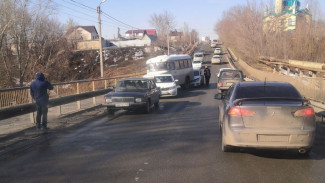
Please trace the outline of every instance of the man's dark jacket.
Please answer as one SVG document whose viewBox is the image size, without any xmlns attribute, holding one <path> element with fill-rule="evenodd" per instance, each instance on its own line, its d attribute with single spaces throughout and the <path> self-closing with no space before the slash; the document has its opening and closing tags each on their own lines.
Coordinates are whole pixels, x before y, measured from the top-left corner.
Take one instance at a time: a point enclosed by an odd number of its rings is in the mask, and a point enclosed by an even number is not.
<svg viewBox="0 0 325 183">
<path fill-rule="evenodd" d="M 36 76 L 36 80 L 33 81 L 30 86 L 30 93 L 32 97 L 36 102 L 37 105 L 47 105 L 49 101 L 49 97 L 47 91 L 47 89 L 52 90 L 53 88 L 53 86 L 47 81 L 46 81 L 44 76 L 43 73 L 37 73 Z"/>
</svg>

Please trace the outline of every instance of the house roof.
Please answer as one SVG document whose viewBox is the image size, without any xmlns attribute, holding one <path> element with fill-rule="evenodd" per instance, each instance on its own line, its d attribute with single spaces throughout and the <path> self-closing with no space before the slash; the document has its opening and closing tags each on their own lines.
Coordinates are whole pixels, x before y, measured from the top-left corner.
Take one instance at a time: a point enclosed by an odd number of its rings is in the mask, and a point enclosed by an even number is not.
<svg viewBox="0 0 325 183">
<path fill-rule="evenodd" d="M 91 33 L 93 32 L 93 29 L 96 33 L 97 35 L 98 33 L 95 27 L 95 26 L 78 26 L 74 28 L 69 30 L 68 31 L 66 34 L 67 35 L 71 34 L 73 32 L 78 28 L 82 28 L 88 32 Z"/>
<path fill-rule="evenodd" d="M 84 29 L 90 33 L 94 32 L 92 31 L 95 30 L 96 34 L 98 34 L 96 29 L 95 26 L 79 26 L 79 27 Z"/>
<path fill-rule="evenodd" d="M 156 30 L 154 29 L 146 29 L 147 34 L 150 35 L 154 35 L 155 37 L 156 33 Z"/>
</svg>

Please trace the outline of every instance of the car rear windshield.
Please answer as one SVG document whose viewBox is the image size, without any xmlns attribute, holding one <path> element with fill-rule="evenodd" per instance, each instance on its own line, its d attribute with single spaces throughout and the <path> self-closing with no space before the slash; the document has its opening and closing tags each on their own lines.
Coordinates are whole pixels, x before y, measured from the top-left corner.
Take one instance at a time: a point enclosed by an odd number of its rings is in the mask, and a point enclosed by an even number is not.
<svg viewBox="0 0 325 183">
<path fill-rule="evenodd" d="M 196 54 L 195 57 L 203 57 L 203 55 L 201 54 Z"/>
<path fill-rule="evenodd" d="M 201 63 L 201 61 L 193 61 L 193 63 Z"/>
<path fill-rule="evenodd" d="M 302 98 L 299 92 L 292 86 L 247 86 L 245 87 L 238 87 L 236 94 L 236 99 L 249 98 L 266 98 L 264 97 L 271 98 Z"/>
<path fill-rule="evenodd" d="M 241 72 L 237 71 L 222 71 L 221 74 L 220 78 L 221 77 L 223 79 L 238 79 L 242 78 L 242 76 Z"/>
</svg>

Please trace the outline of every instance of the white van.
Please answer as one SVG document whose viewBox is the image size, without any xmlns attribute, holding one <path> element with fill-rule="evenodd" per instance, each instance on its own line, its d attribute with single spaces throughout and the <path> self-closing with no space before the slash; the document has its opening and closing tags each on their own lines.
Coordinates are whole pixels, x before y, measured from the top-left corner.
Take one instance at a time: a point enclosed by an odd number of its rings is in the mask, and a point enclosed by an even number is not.
<svg viewBox="0 0 325 183">
<path fill-rule="evenodd" d="M 181 86 L 183 88 L 189 88 L 192 80 L 193 80 L 193 69 L 191 56 L 187 55 L 162 55 L 150 59 L 146 61 L 147 69 L 147 73 L 144 77 L 152 78 L 157 75 L 167 74 L 171 74 L 174 78 L 176 80 L 178 80 L 177 84 Z"/>
</svg>

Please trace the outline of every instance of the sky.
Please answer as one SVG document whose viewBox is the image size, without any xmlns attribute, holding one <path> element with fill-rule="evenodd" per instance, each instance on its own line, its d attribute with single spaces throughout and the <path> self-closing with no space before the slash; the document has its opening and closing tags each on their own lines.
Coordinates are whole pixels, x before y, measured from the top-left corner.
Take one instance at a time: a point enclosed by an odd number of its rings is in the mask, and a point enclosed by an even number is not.
<svg viewBox="0 0 325 183">
<path fill-rule="evenodd" d="M 82 26 L 95 25 L 98 31 L 98 18 L 96 8 L 100 5 L 102 12 L 101 18 L 102 20 L 102 36 L 106 39 L 111 39 L 117 36 L 117 30 L 120 26 L 122 37 L 127 30 L 136 29 L 153 29 L 149 22 L 150 18 L 153 14 L 160 14 L 166 11 L 175 17 L 176 25 L 176 30 L 181 30 L 184 24 L 187 23 L 191 29 L 196 29 L 199 33 L 199 37 L 208 36 L 212 39 L 217 38 L 217 34 L 213 30 L 215 25 L 222 17 L 222 13 L 233 6 L 247 4 L 247 0 L 108 0 L 102 4 L 100 0 L 52 0 L 55 8 L 55 13 L 54 17 L 58 19 L 62 24 L 66 23 L 69 19 L 73 19 L 77 24 Z M 325 3 L 324 0 L 319 1 L 321 7 L 325 7 Z M 302 1 L 303 7 L 304 9 L 304 1 Z"/>
</svg>

